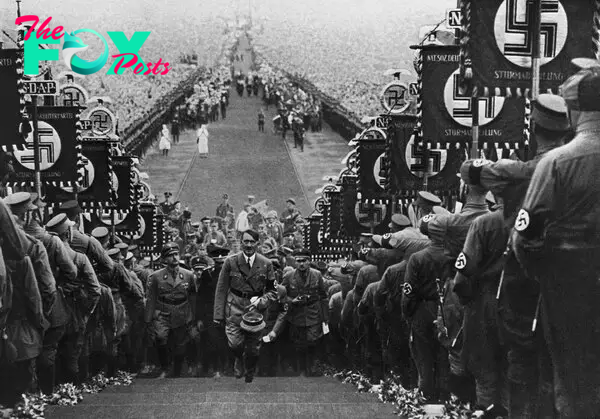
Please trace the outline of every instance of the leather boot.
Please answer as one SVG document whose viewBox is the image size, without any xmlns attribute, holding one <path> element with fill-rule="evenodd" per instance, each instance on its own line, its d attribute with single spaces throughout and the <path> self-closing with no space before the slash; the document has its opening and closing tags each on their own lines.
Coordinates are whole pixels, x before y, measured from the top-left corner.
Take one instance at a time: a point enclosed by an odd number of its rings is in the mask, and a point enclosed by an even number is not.
<svg viewBox="0 0 600 419">
<path fill-rule="evenodd" d="M 52 394 L 55 382 L 55 365 L 49 366 L 38 366 L 38 380 L 40 389 L 43 393 L 47 395 Z"/>
<path fill-rule="evenodd" d="M 256 369 L 256 367 L 258 360 L 258 356 L 249 355 L 245 357 L 245 365 L 246 371 L 245 378 L 245 382 L 248 383 L 252 382 L 253 380 Z"/>
<path fill-rule="evenodd" d="M 297 368 L 296 371 L 298 371 L 300 376 L 306 376 L 306 354 L 303 350 L 299 349 L 296 349 L 295 354 Z"/>
<path fill-rule="evenodd" d="M 244 375 L 244 367 L 243 350 L 233 350 L 234 355 L 235 359 L 234 364 L 234 374 L 235 378 L 242 378 Z"/>
<path fill-rule="evenodd" d="M 157 354 L 161 370 L 161 374 L 160 374 L 159 378 L 165 378 L 167 370 L 168 370 L 168 350 L 167 345 L 158 345 L 156 346 Z"/>
</svg>

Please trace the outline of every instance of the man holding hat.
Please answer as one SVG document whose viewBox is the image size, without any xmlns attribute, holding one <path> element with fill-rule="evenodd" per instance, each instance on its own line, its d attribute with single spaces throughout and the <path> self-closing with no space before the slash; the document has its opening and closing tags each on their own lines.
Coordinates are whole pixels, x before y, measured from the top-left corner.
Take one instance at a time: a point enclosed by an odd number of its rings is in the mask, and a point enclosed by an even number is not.
<svg viewBox="0 0 600 419">
<path fill-rule="evenodd" d="M 65 298 L 66 306 L 70 308 L 71 318 L 59 346 L 59 355 L 62 359 L 61 365 L 63 370 L 63 382 L 79 383 L 79 358 L 83 347 L 87 322 L 101 295 L 101 288 L 90 261 L 85 254 L 74 251 L 69 245 L 73 237 L 72 233 L 74 224 L 64 213 L 60 213 L 48 221 L 45 230 L 61 239 L 77 269 L 77 282 L 63 283 L 61 288 Z"/>
<path fill-rule="evenodd" d="M 175 243 L 167 243 L 161 251 L 161 257 L 166 266 L 150 275 L 146 307 L 145 320 L 153 334 L 161 370 L 160 378 L 165 378 L 168 367 L 168 353 L 167 344 L 170 336 L 175 342 L 174 358 L 174 377 L 180 376 L 186 347 L 188 340 L 188 326 L 193 319 L 192 310 L 189 297 L 192 292 L 196 292 L 196 282 L 194 272 L 179 267 L 179 246 Z"/>
<path fill-rule="evenodd" d="M 542 329 L 538 327 L 535 333 L 531 333 L 540 291 L 538 282 L 524 271 L 511 250 L 504 258 L 504 271 L 498 303 L 498 311 L 503 339 L 508 351 L 508 372 L 510 398 L 509 412 L 511 417 L 524 417 L 542 408 L 542 415 L 550 414 L 553 406 L 548 406 L 548 395 L 544 394 L 541 398 L 534 396 L 540 393 L 538 389 L 548 387 L 540 382 L 541 372 L 548 363 L 546 351 L 540 347 Z M 526 162 L 503 159 L 494 162 L 475 160 L 466 160 L 460 168 L 461 177 L 468 179 L 468 184 L 481 185 L 492 192 L 502 206 L 505 228 L 512 229 L 520 207 L 536 167 L 547 154 L 561 145 L 564 138 L 569 134 L 570 128 L 565 101 L 561 97 L 542 93 L 534 104 L 532 116 L 537 147 L 536 154 L 533 159 Z M 489 231 L 481 234 L 495 234 Z"/>
<path fill-rule="evenodd" d="M 310 252 L 305 249 L 298 249 L 293 254 L 298 268 L 289 271 L 283 275 L 282 285 L 286 288 L 289 306 L 287 318 L 289 326 L 289 336 L 296 349 L 296 356 L 302 373 L 310 376 L 315 374 L 313 367 L 316 353 L 316 346 L 319 340 L 323 335 L 323 325 L 328 323 L 329 309 L 328 304 L 327 291 L 321 274 L 318 270 L 310 268 Z"/>
<path fill-rule="evenodd" d="M 301 213 L 296 208 L 296 201 L 292 198 L 288 198 L 286 201 L 286 209 L 282 212 L 281 217 L 281 221 L 283 224 L 283 231 L 289 231 L 293 230 L 295 223 L 297 218 L 301 217 Z"/>
<path fill-rule="evenodd" d="M 235 376 L 240 379 L 244 374 L 243 370 L 245 363 L 246 375 L 246 383 L 253 380 L 261 344 L 259 332 L 251 332 L 241 327 L 242 316 L 250 311 L 264 312 L 272 302 L 276 300 L 275 279 L 272 263 L 265 257 L 256 253 L 259 242 L 259 234 L 251 229 L 242 233 L 242 252 L 229 257 L 225 261 L 221 270 L 215 294 L 214 321 L 220 324 L 225 323 L 225 329 L 229 345 L 235 356 Z"/>
<path fill-rule="evenodd" d="M 598 352 L 600 345 L 600 330 L 598 326 L 600 315 L 600 282 L 600 227 L 600 135 L 600 67 L 591 67 L 582 70 L 568 79 L 561 87 L 561 94 L 567 105 L 570 122 L 577 135 L 567 144 L 548 152 L 536 168 L 514 226 L 513 248 L 518 260 L 529 274 L 539 282 L 540 296 L 538 303 L 542 327 L 551 361 L 554 390 L 554 407 L 558 416 L 566 418 L 595 417 L 600 409 L 600 356 Z"/>
</svg>

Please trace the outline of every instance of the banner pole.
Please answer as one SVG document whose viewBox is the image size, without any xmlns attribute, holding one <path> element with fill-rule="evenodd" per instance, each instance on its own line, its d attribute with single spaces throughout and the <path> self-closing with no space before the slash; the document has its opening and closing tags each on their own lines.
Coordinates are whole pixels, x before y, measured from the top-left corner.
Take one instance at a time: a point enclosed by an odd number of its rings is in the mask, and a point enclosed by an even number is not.
<svg viewBox="0 0 600 419">
<path fill-rule="evenodd" d="M 533 21 L 529 28 L 532 41 L 532 78 L 531 97 L 532 101 L 536 101 L 540 93 L 541 44 L 540 40 L 541 22 L 541 0 L 534 0 L 532 9 Z M 528 151 L 526 155 L 526 159 L 531 159 L 536 152 L 537 146 L 535 139 L 535 135 L 530 135 L 530 141 Z M 535 134 L 535 121 L 531 120 L 530 125 L 531 131 Z"/>
<path fill-rule="evenodd" d="M 38 128 L 38 118 L 37 99 L 37 95 L 31 95 L 33 108 L 32 117 L 33 121 L 33 137 L 34 159 L 34 166 L 35 176 L 34 181 L 35 187 L 35 191 L 38 195 L 38 197 L 42 197 L 41 190 L 41 185 L 40 162 L 40 148 Z"/>
<path fill-rule="evenodd" d="M 477 159 L 479 155 L 478 151 L 479 147 L 479 101 L 477 95 L 477 89 L 478 88 L 474 87 L 473 94 L 470 99 L 471 103 L 472 115 L 472 138 L 470 154 L 471 159 Z"/>
</svg>

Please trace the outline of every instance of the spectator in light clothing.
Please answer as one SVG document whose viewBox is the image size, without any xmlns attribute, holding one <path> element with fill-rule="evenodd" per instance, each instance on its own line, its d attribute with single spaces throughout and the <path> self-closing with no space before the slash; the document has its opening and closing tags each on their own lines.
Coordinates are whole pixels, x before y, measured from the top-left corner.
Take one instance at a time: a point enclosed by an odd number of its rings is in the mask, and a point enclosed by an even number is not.
<svg viewBox="0 0 600 419">
<path fill-rule="evenodd" d="M 200 157 L 204 158 L 208 158 L 208 139 L 209 135 L 206 124 L 202 124 L 200 128 L 197 131 L 197 138 L 198 150 Z"/>
<path fill-rule="evenodd" d="M 251 206 L 250 204 L 245 204 L 243 209 L 238 216 L 236 222 L 235 226 L 236 232 L 237 232 L 239 237 L 241 237 L 242 233 L 250 229 L 249 221 L 248 220 L 248 216 Z"/>
</svg>

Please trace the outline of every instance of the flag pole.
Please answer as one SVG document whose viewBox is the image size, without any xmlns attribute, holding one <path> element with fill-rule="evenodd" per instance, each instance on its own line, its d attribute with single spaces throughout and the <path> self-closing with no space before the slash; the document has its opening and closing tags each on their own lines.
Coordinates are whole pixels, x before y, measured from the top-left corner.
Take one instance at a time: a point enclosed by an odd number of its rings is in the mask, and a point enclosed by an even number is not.
<svg viewBox="0 0 600 419">
<path fill-rule="evenodd" d="M 541 57 L 541 44 L 540 40 L 541 24 L 541 0 L 534 0 L 532 9 L 533 21 L 529 28 L 532 41 L 532 76 L 531 99 L 533 101 L 537 101 L 540 91 L 540 79 Z M 530 135 L 530 142 L 526 158 L 531 159 L 536 151 L 537 147 L 535 139 L 535 135 Z M 530 125 L 533 132 L 535 132 L 534 126 L 536 121 L 531 120 Z"/>
</svg>

